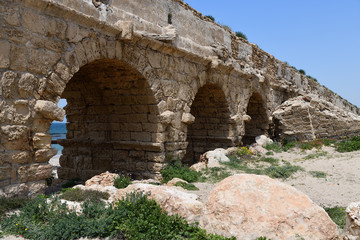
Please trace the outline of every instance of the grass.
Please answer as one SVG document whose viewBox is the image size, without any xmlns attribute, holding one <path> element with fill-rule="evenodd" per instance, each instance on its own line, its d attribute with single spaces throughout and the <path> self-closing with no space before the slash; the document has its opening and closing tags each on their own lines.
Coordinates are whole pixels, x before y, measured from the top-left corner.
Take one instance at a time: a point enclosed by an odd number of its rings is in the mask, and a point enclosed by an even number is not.
<svg viewBox="0 0 360 240">
<path fill-rule="evenodd" d="M 187 190 L 194 191 L 199 190 L 194 184 L 183 182 L 178 182 L 173 186 L 178 186 L 183 188 Z"/>
<path fill-rule="evenodd" d="M 226 170 L 226 168 L 216 167 L 212 168 L 209 168 L 205 169 L 201 172 L 203 176 L 201 180 L 202 181 L 206 181 L 210 182 L 215 183 L 219 182 L 228 177 L 232 175 L 231 173 Z"/>
<path fill-rule="evenodd" d="M 320 171 L 309 171 L 309 174 L 316 178 L 326 178 L 327 174 L 327 173 Z"/>
<path fill-rule="evenodd" d="M 135 192 L 128 195 L 111 206 L 103 202 L 87 201 L 82 204 L 82 212 L 76 213 L 70 210 L 55 197 L 47 199 L 41 196 L 28 201 L 20 210 L 18 214 L 14 214 L 4 219 L 0 223 L 0 227 L 4 234 L 20 235 L 27 239 L 33 239 L 42 240 L 49 239 L 56 240 L 65 239 L 94 238 L 125 239 L 132 239 L 136 240 L 145 239 L 172 239 L 219 240 L 230 239 L 235 240 L 235 238 L 227 238 L 217 235 L 207 234 L 205 230 L 201 229 L 196 225 L 191 225 L 177 215 L 170 216 L 153 200 L 148 199 L 142 192 Z"/>
<path fill-rule="evenodd" d="M 70 201 L 74 201 L 78 202 L 87 201 L 96 201 L 107 200 L 109 197 L 109 193 L 105 192 L 98 191 L 94 190 L 85 190 L 77 188 L 70 188 L 61 194 L 61 198 Z"/>
<path fill-rule="evenodd" d="M 258 159 L 258 161 L 265 162 L 272 164 L 276 164 L 280 161 L 278 159 L 270 157 L 260 157 L 262 158 Z"/>
<path fill-rule="evenodd" d="M 338 207 L 329 208 L 325 208 L 323 209 L 327 212 L 329 216 L 332 220 L 334 222 L 342 229 L 345 227 L 346 221 L 346 211 L 345 213 L 346 208 L 345 207 L 341 207 L 337 206 Z"/>
<path fill-rule="evenodd" d="M 327 152 L 323 151 L 322 152 L 318 152 L 313 154 L 310 154 L 304 157 L 304 159 L 308 160 L 311 159 L 317 158 L 322 156 L 326 156 L 327 154 Z"/>
<path fill-rule="evenodd" d="M 167 160 L 167 166 L 160 171 L 161 174 L 163 178 L 163 183 L 167 183 L 168 182 L 174 178 L 179 178 L 184 180 L 190 183 L 199 181 L 201 177 L 201 173 L 191 169 L 187 166 L 182 165 L 181 160 L 179 159 L 173 160 L 175 159 L 169 158 Z"/>
<path fill-rule="evenodd" d="M 294 173 L 300 170 L 301 171 L 305 170 L 303 168 L 299 166 L 295 166 L 290 164 L 285 164 L 287 165 L 279 166 L 271 166 L 265 169 L 265 174 L 272 178 L 280 178 L 284 179 L 288 178 Z"/>
<path fill-rule="evenodd" d="M 125 176 L 118 174 L 120 175 L 116 178 L 115 178 L 114 182 L 114 186 L 119 189 L 121 189 L 125 188 L 131 184 L 131 180 L 130 177 Z"/>
<path fill-rule="evenodd" d="M 337 148 L 335 149 L 339 152 L 350 152 L 360 150 L 360 136 L 356 136 L 346 140 L 344 140 L 338 143 L 336 143 Z"/>
</svg>

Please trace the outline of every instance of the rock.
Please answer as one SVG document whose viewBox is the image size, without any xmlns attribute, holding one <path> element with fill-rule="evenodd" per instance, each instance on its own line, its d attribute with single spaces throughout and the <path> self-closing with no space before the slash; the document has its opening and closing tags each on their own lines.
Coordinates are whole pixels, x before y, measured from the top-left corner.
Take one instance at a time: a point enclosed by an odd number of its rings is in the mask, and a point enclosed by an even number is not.
<svg viewBox="0 0 360 240">
<path fill-rule="evenodd" d="M 261 236 L 265 236 L 274 240 L 279 239 L 294 239 L 299 236 L 305 239 L 334 239 L 338 236 L 337 227 L 331 220 L 324 210 L 311 201 L 307 196 L 296 189 L 281 182 L 272 179 L 266 176 L 261 176 L 245 174 L 240 174 L 229 177 L 220 182 L 211 192 L 205 205 L 200 221 L 200 227 L 210 232 L 230 237 L 234 235 L 238 239 L 246 240 L 255 239 Z"/>
<path fill-rule="evenodd" d="M 46 162 L 50 159 L 57 154 L 58 150 L 54 148 L 49 148 L 51 149 L 41 149 L 36 151 L 35 154 L 35 162 Z"/>
<path fill-rule="evenodd" d="M 65 114 L 65 110 L 59 107 L 54 103 L 49 101 L 41 100 L 37 100 L 35 106 L 35 110 L 44 117 L 51 120 L 63 121 L 64 116 Z"/>
<path fill-rule="evenodd" d="M 173 186 L 177 183 L 179 182 L 183 182 L 187 184 L 188 184 L 188 182 L 182 179 L 178 178 L 174 178 L 165 185 L 169 186 Z"/>
<path fill-rule="evenodd" d="M 249 148 L 249 150 L 253 152 L 256 156 L 256 154 L 260 154 L 265 155 L 268 151 L 260 145 L 256 143 L 252 145 Z"/>
<path fill-rule="evenodd" d="M 190 169 L 194 170 L 198 172 L 200 172 L 202 170 L 207 168 L 207 166 L 205 162 L 200 162 L 196 163 L 191 166 L 190 165 Z"/>
<path fill-rule="evenodd" d="M 113 173 L 109 173 L 108 171 L 104 173 L 102 173 L 93 177 L 85 182 L 85 186 L 88 187 L 94 185 L 99 185 L 104 187 L 107 186 L 113 186 L 114 184 L 114 180 L 120 175 Z"/>
<path fill-rule="evenodd" d="M 259 144 L 261 146 L 266 146 L 268 144 L 272 144 L 273 142 L 273 140 L 272 140 L 266 136 L 264 135 L 262 135 L 255 138 L 257 144 Z"/>
<path fill-rule="evenodd" d="M 202 212 L 203 207 L 203 203 L 197 200 L 198 196 L 194 194 L 184 192 L 175 187 L 163 186 L 157 186 L 149 184 L 143 184 L 130 184 L 127 188 L 123 189 L 118 189 L 116 194 L 115 199 L 121 199 L 127 195 L 125 194 L 137 191 L 144 191 L 144 193 L 150 193 L 149 198 L 154 199 L 168 214 L 173 215 L 177 214 L 185 219 L 190 222 L 193 223 L 198 221 Z"/>
<path fill-rule="evenodd" d="M 206 163 L 207 163 L 207 167 L 212 168 L 217 167 L 221 167 L 220 162 L 228 162 L 231 160 L 225 155 L 227 154 L 227 150 L 220 148 L 218 148 L 212 151 L 209 151 L 203 154 L 203 158 Z"/>
<path fill-rule="evenodd" d="M 347 217 L 346 218 L 346 224 L 345 229 L 346 239 L 351 240 L 360 240 L 360 202 L 352 202 L 354 203 L 350 203 L 346 210 Z"/>
<path fill-rule="evenodd" d="M 190 124 L 194 123 L 195 119 L 195 117 L 190 113 L 185 113 L 182 115 L 182 119 L 181 121 L 185 124 Z"/>
</svg>

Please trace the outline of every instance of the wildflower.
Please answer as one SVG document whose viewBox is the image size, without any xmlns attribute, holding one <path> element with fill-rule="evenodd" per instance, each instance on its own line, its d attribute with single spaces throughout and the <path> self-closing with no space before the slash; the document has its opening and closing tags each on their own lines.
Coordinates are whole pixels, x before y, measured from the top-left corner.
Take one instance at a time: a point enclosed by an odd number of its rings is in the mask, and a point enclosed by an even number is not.
<svg viewBox="0 0 360 240">
<path fill-rule="evenodd" d="M 16 226 L 18 226 L 18 223 L 16 223 Z"/>
<path fill-rule="evenodd" d="M 25 232 L 26 231 L 29 229 L 25 228 Z"/>
</svg>

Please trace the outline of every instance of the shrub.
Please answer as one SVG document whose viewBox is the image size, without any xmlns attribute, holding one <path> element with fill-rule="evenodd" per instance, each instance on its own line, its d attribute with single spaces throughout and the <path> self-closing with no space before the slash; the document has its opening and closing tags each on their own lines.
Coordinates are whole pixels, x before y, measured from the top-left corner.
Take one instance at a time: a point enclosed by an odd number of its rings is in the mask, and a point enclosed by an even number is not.
<svg viewBox="0 0 360 240">
<path fill-rule="evenodd" d="M 346 208 L 344 207 L 340 207 L 336 206 L 338 207 L 326 208 L 323 209 L 328 213 L 329 216 L 332 220 L 334 222 L 341 228 L 343 229 L 345 227 L 346 221 L 346 211 L 345 213 Z"/>
<path fill-rule="evenodd" d="M 235 36 L 242 38 L 246 40 L 248 40 L 247 36 L 243 33 L 239 31 L 238 31 L 234 33 L 237 35 Z"/>
<path fill-rule="evenodd" d="M 114 181 L 114 186 L 119 189 L 125 188 L 129 185 L 131 184 L 131 180 L 130 177 L 125 176 L 121 175 L 119 175 Z"/>
<path fill-rule="evenodd" d="M 327 174 L 327 173 L 320 171 L 309 171 L 310 175 L 311 175 L 316 178 L 326 178 Z"/>
<path fill-rule="evenodd" d="M 183 182 L 178 182 L 173 186 L 178 186 L 183 188 L 187 190 L 194 191 L 199 190 L 194 184 Z"/>
<path fill-rule="evenodd" d="M 265 149 L 269 151 L 273 151 L 277 153 L 279 153 L 283 151 L 283 149 L 280 143 L 278 142 L 274 142 L 270 144 L 266 144 L 264 147 Z"/>
<path fill-rule="evenodd" d="M 360 136 L 356 136 L 358 137 L 352 137 L 351 139 L 345 140 L 342 141 L 336 144 L 337 146 L 337 151 L 340 152 L 350 152 L 360 150 Z"/>
<path fill-rule="evenodd" d="M 279 166 L 271 166 L 265 169 L 265 173 L 272 178 L 281 178 L 285 179 L 289 177 L 294 173 L 300 170 L 303 171 L 303 168 L 299 166 L 294 166 L 290 164 L 285 164 L 287 165 Z"/>
<path fill-rule="evenodd" d="M 161 174 L 163 178 L 163 183 L 167 183 L 168 182 L 174 178 L 179 178 L 184 180 L 190 183 L 195 182 L 199 180 L 202 174 L 194 170 L 192 170 L 187 166 L 182 165 L 181 160 L 179 159 L 173 160 L 175 159 L 168 159 L 167 162 L 167 166 L 160 171 Z"/>
<path fill-rule="evenodd" d="M 215 18 L 214 17 L 210 15 L 208 15 L 204 16 L 213 21 L 215 21 Z"/>
<path fill-rule="evenodd" d="M 17 209 L 23 206 L 29 199 L 24 197 L 14 197 L 10 198 L 0 197 L 0 220 L 5 216 L 6 212 Z"/>
<path fill-rule="evenodd" d="M 301 69 L 298 70 L 301 74 L 306 75 L 306 74 L 305 70 Z"/>
<path fill-rule="evenodd" d="M 230 26 L 224 24 L 222 25 L 223 27 L 224 28 L 229 31 L 231 32 L 232 30 Z"/>
<path fill-rule="evenodd" d="M 98 191 L 94 190 L 85 190 L 77 188 L 71 188 L 61 194 L 61 198 L 70 201 L 74 201 L 79 202 L 91 200 L 89 201 L 96 201 L 107 200 L 109 197 L 109 193 L 105 192 Z"/>
</svg>

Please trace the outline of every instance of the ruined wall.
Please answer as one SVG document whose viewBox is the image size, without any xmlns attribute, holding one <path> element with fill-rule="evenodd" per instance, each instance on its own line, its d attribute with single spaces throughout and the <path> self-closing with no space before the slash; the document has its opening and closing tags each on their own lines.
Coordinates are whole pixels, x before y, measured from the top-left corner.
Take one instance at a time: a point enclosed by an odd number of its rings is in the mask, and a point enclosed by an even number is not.
<svg viewBox="0 0 360 240">
<path fill-rule="evenodd" d="M 158 0 L 154 1 L 112 0 L 108 5 L 89 0 L 2 0 L 0 4 L 0 72 L 1 85 L 0 98 L 0 194 L 31 194 L 42 191 L 45 186 L 45 179 L 51 176 L 51 167 L 47 161 L 57 153 L 51 146 L 50 124 L 54 120 L 61 121 L 65 113 L 69 121 L 67 139 L 60 141 L 64 148 L 60 161 L 59 176 L 64 179 L 78 177 L 85 179 L 106 170 L 130 173 L 135 177 L 158 177 L 166 155 L 178 156 L 186 163 L 196 162 L 201 152 L 217 147 L 227 147 L 241 144 L 248 136 L 250 140 L 259 132 L 272 135 L 274 123 L 289 136 L 303 136 L 307 139 L 309 134 L 289 131 L 294 127 L 284 114 L 272 114 L 276 108 L 295 96 L 309 96 L 313 99 L 319 99 L 352 114 L 344 114 L 344 121 L 354 119 L 359 113 L 359 109 L 265 52 L 204 17 L 181 1 Z M 56 106 L 60 98 L 67 98 L 68 104 L 64 110 Z M 329 136 L 347 132 L 329 129 Z M 325 137 L 320 131 L 313 134 Z M 303 125 L 308 120 L 301 117 Z M 352 130 L 358 130 L 357 124 Z"/>
</svg>

